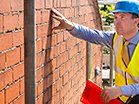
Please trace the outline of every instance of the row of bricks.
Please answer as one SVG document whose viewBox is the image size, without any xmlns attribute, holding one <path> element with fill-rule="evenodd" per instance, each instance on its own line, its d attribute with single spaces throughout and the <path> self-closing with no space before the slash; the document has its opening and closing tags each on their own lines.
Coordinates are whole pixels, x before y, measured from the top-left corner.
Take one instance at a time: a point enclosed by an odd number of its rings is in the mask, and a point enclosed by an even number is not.
<svg viewBox="0 0 139 104">
<path fill-rule="evenodd" d="M 23 18 L 24 14 L 23 16 L 23 12 L 18 12 L 20 13 L 13 13 L 15 14 L 11 13 L 11 14 L 0 15 L 0 32 L 2 32 L 11 31 L 11 30 L 23 28 L 23 20 L 24 22 Z M 81 15 L 92 13 L 90 8 L 90 10 L 86 9 L 87 8 L 89 7 L 81 7 L 80 10 L 82 12 L 76 12 L 78 11 L 77 7 L 76 9 L 67 8 L 69 9 L 64 9 L 64 11 L 63 15 L 65 15 L 65 17 L 69 18 L 75 16 L 83 16 Z M 36 11 L 36 24 L 40 24 L 50 22 L 50 10 L 45 10 L 41 11 Z M 86 15 L 84 16 L 88 18 L 85 18 L 85 21 L 89 20 L 87 19 L 93 17 L 90 15 L 91 16 L 87 15 Z M 87 10 L 88 12 L 88 13 L 86 12 Z M 83 11 L 84 9 L 84 13 Z M 74 15 L 71 15 L 72 14 Z"/>
<path fill-rule="evenodd" d="M 82 69 L 80 70 L 75 73 L 74 74 L 71 79 L 69 79 L 63 86 L 62 83 L 63 85 L 62 81 L 63 83 L 62 79 L 57 80 L 54 84 L 52 84 L 54 82 L 50 82 L 43 81 L 37 85 L 37 94 L 38 98 L 41 97 L 42 93 L 46 96 L 45 99 L 46 102 L 50 100 L 51 98 L 55 101 L 55 104 L 56 104 L 56 102 L 57 102 L 63 98 L 67 95 L 68 95 L 69 99 L 73 97 L 74 94 L 72 93 L 76 93 L 78 89 L 79 89 L 82 84 L 83 86 L 83 82 L 85 82 L 85 77 L 81 77 L 82 75 L 80 74 L 86 74 L 80 71 L 82 71 L 85 69 Z M 46 84 L 46 83 L 48 84 L 50 83 L 50 86 L 51 84 L 53 85 L 51 86 L 47 87 Z M 59 94 L 58 97 L 60 97 L 56 100 L 55 95 L 56 95 Z M 80 93 L 83 91 L 83 87 L 81 91 L 80 89 L 81 92 Z M 65 102 L 64 104 L 66 104 Z M 46 92 L 43 92 L 44 91 Z M 44 94 L 45 93 L 47 94 Z"/>
<path fill-rule="evenodd" d="M 52 102 L 56 104 L 59 103 L 67 104 L 72 102 L 73 103 L 79 103 L 79 97 L 83 88 L 83 82 L 85 82 L 85 72 L 86 74 L 85 67 L 85 56 L 86 52 L 84 46 L 85 48 L 85 43 L 83 43 L 79 40 L 72 37 L 64 31 L 63 34 L 61 31 L 53 34 L 52 35 L 49 27 L 51 27 L 50 20 L 50 8 L 53 7 L 58 7 L 58 8 L 67 18 L 71 18 L 72 21 L 81 23 L 84 22 L 89 22 L 88 18 L 89 19 L 92 20 L 94 19 L 93 15 L 92 15 L 88 13 L 92 13 L 93 7 L 91 8 L 83 5 L 88 5 L 88 1 L 86 0 L 52 0 L 40 0 L 36 0 L 36 25 L 37 23 L 36 30 L 36 54 L 37 52 L 36 59 L 36 64 L 37 68 L 41 67 L 43 69 L 37 69 L 36 72 L 36 80 L 37 84 L 36 89 L 37 102 L 38 104 L 47 103 L 52 103 Z M 16 28 L 23 28 L 23 12 L 21 12 L 13 14 L 12 13 L 6 14 L 6 12 L 23 11 L 23 0 L 11 0 L 13 1 L 7 0 L 8 1 L 3 0 L 1 4 L 5 4 L 5 6 L 0 9 L 4 14 L 0 17 L 3 22 L 1 23 L 0 29 L 1 27 L 0 32 L 11 30 L 12 30 Z M 2 90 L 1 92 L 4 92 L 1 97 L 4 101 L 0 101 L 0 102 L 4 102 L 14 104 L 18 101 L 19 101 L 18 103 L 24 104 L 23 99 L 25 97 L 21 96 L 21 92 L 25 92 L 24 91 L 23 89 L 21 90 L 20 81 L 20 77 L 22 77 L 23 76 L 23 72 L 18 70 L 20 68 L 16 69 L 15 73 L 19 71 L 19 75 L 15 76 L 13 68 L 10 73 L 12 73 L 12 80 L 16 80 L 16 83 L 12 83 L 10 79 L 10 84 L 9 89 L 11 89 L 10 91 L 6 90 Z M 18 34 L 19 38 L 16 38 L 18 42 L 13 42 L 14 37 L 13 39 L 12 37 L 12 46 L 11 45 L 7 45 L 3 47 L 2 47 L 1 51 L 3 51 L 7 50 L 12 47 L 18 46 L 19 46 L 20 50 L 17 51 L 22 52 L 19 56 L 23 58 L 23 46 L 21 45 L 23 42 L 23 34 L 22 37 Z M 46 64 L 48 64 L 49 65 L 45 66 L 45 59 L 43 58 L 48 58 L 47 61 L 48 60 Z M 55 53 L 55 50 L 47 50 L 50 48 L 56 49 L 53 47 L 57 47 Z M 53 85 L 54 88 L 47 91 L 45 90 L 51 87 Z M 10 23 L 10 24 L 5 25 L 4 19 L 5 20 L 10 20 L 5 22 Z M 5 96 L 5 91 L 12 94 L 6 95 Z M 24 85 L 24 80 L 22 80 L 22 88 Z M 16 63 L 12 63 L 7 66 L 11 66 Z M 65 67 L 61 69 L 62 65 L 65 65 Z M 72 6 L 74 9 L 68 8 Z M 21 101 L 17 100 L 18 99 L 22 99 Z M 78 6 L 80 2 L 81 6 Z M 13 23 L 13 20 L 15 20 L 15 23 Z M 48 59 L 52 59 L 54 61 L 52 61 Z M 48 52 L 45 53 L 44 50 Z M 48 57 L 43 57 L 46 55 Z M 75 62 L 77 64 L 74 66 Z M 17 89 L 17 92 L 14 90 Z M 44 63 L 44 67 L 42 66 Z M 15 93 L 13 92 L 11 91 L 15 91 Z M 5 83 L 8 82 L 7 80 Z M 13 24 L 13 26 L 10 25 Z M 14 32 L 11 33 L 14 34 Z M 78 44 L 78 46 L 75 45 Z M 20 60 L 17 61 L 20 62 Z M 16 87 L 13 86 L 16 85 Z M 62 7 L 63 9 L 60 8 Z M 78 19 L 79 16 L 79 21 Z M 4 58 L 6 57 L 5 55 Z M 7 88 L 6 86 L 5 89 Z"/>
<path fill-rule="evenodd" d="M 35 0 L 35 8 L 38 9 L 46 8 L 59 7 L 70 7 L 79 6 L 79 2 L 81 6 L 83 5 L 87 5 L 92 3 L 94 1 L 90 2 L 82 0 L 53 0 L 55 1 L 49 0 Z M 24 7 L 24 3 L 28 3 L 29 2 L 24 2 L 24 0 L 8 0 L 4 1 L 6 0 L 1 0 L 0 3 L 0 12 L 2 13 L 16 11 L 23 11 Z"/>
<path fill-rule="evenodd" d="M 20 104 L 16 102 L 22 101 L 19 103 L 24 104 L 23 102 L 24 102 L 23 98 L 24 100 L 24 80 L 22 77 L 20 80 L 16 81 L 16 82 L 11 84 L 11 85 L 8 86 L 4 89 L 0 91 L 0 104 L 13 104 L 12 102 L 15 102 L 13 103 L 15 104 Z"/>
</svg>

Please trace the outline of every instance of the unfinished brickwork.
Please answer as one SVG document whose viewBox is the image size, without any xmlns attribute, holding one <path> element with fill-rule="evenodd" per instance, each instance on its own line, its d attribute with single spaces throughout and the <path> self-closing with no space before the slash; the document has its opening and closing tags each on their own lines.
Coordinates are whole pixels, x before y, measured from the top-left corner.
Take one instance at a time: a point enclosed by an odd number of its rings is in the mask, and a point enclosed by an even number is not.
<svg viewBox="0 0 139 104">
<path fill-rule="evenodd" d="M 76 38 L 70 35 L 67 31 L 63 30 L 51 31 L 52 27 L 59 23 L 54 20 L 52 20 L 50 16 L 51 12 L 50 13 L 51 8 L 54 8 L 61 12 L 65 17 L 74 22 L 87 26 L 91 28 L 96 28 L 101 29 L 100 15 L 98 13 L 98 7 L 97 0 L 35 0 L 36 2 L 35 10 L 36 18 L 36 69 L 36 85 L 35 89 L 36 93 L 36 104 L 80 104 L 80 100 L 81 94 L 85 86 L 86 78 L 86 42 L 82 40 Z M 23 24 L 24 24 L 23 18 L 24 14 L 23 10 L 24 0 L 0 0 L 0 104 L 25 104 L 24 77 L 24 28 Z M 101 66 L 101 58 L 102 56 L 101 51 L 101 47 L 93 44 L 93 61 L 92 59 L 93 67 L 92 71 L 97 66 Z M 96 81 L 100 83 L 102 78 L 98 77 Z"/>
</svg>

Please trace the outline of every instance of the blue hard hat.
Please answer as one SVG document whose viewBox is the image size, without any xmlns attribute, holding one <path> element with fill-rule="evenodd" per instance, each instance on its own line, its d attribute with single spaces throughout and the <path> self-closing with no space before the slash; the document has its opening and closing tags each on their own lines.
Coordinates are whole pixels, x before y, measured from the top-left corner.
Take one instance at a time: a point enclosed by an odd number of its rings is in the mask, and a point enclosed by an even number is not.
<svg viewBox="0 0 139 104">
<path fill-rule="evenodd" d="M 117 2 L 115 6 L 115 11 L 114 9 L 113 13 L 119 12 L 123 12 L 126 13 L 126 12 L 128 13 L 132 13 L 139 14 L 139 1 L 137 0 L 122 0 L 118 2 Z"/>
</svg>

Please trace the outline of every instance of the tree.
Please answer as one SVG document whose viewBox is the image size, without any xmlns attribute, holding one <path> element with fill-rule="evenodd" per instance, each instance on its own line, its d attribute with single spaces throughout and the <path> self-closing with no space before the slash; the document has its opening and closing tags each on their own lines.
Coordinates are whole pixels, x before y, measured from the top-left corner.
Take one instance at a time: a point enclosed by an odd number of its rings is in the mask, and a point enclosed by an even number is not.
<svg viewBox="0 0 139 104">
<path fill-rule="evenodd" d="M 112 4 L 106 4 L 104 5 L 99 5 L 99 10 L 102 17 L 103 23 L 103 25 L 109 25 L 114 22 L 114 18 L 112 12 L 114 9 L 114 5 Z"/>
</svg>

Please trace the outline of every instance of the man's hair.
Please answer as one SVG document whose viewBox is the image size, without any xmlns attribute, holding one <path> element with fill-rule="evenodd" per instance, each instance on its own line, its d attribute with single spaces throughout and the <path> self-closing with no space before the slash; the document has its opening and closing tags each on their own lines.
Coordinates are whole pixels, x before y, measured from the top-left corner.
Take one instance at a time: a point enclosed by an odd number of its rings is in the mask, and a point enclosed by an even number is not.
<svg viewBox="0 0 139 104">
<path fill-rule="evenodd" d="M 139 18 L 139 14 L 134 13 L 130 13 L 132 14 L 132 18 L 135 19 L 135 18 Z M 137 25 L 139 29 L 139 22 Z"/>
<path fill-rule="evenodd" d="M 134 13 L 131 13 L 132 15 L 133 20 L 135 18 L 139 18 L 139 15 Z"/>
</svg>

